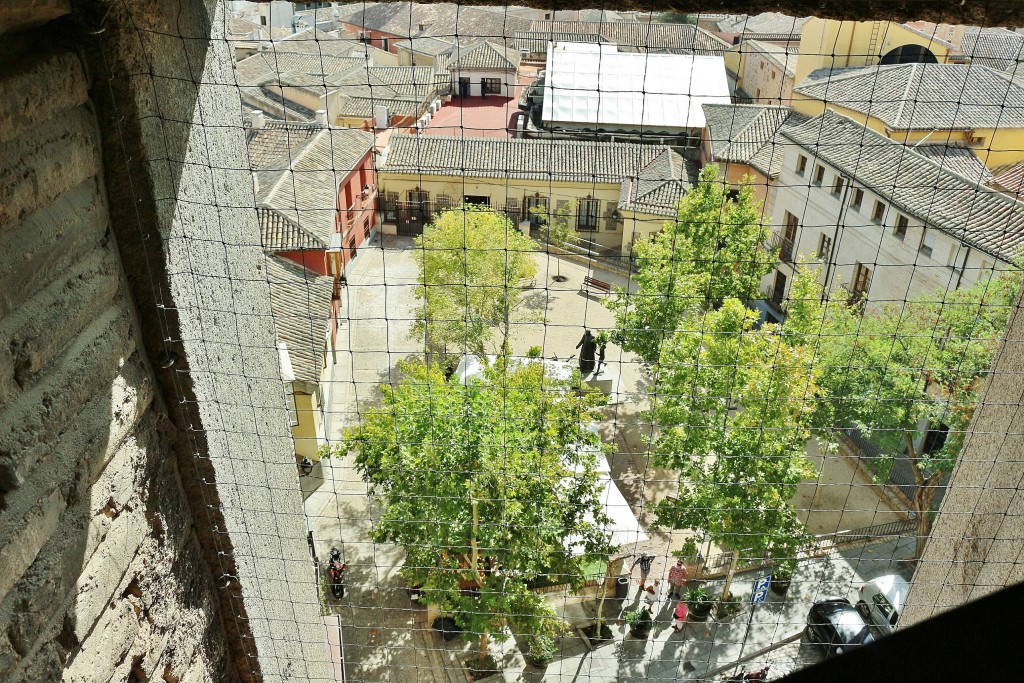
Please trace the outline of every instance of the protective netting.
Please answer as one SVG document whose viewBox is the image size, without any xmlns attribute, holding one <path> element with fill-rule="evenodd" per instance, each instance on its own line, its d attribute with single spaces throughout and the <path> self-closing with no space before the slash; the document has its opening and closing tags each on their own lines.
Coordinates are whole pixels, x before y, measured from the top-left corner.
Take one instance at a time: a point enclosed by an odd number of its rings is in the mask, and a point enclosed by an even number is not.
<svg viewBox="0 0 1024 683">
<path fill-rule="evenodd" d="M 698 679 L 769 666 L 777 676 L 893 631 L 1021 284 L 1016 255 L 1024 233 L 1024 70 L 1017 73 L 1024 36 L 1008 29 L 759 16 L 547 10 L 398 3 L 230 3 L 220 32 L 233 48 L 273 320 L 321 598 L 349 681 L 435 680 L 546 667 L 544 680 Z"/>
</svg>

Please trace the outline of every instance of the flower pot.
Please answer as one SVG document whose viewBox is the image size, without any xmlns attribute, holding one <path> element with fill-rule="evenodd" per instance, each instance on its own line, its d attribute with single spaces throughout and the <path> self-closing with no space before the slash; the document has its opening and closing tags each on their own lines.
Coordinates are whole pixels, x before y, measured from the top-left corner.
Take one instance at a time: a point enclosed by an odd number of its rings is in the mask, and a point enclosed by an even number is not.
<svg viewBox="0 0 1024 683">
<path fill-rule="evenodd" d="M 648 626 L 631 626 L 629 632 L 630 635 L 637 639 L 641 640 L 646 639 L 649 635 L 652 627 Z"/>
<path fill-rule="evenodd" d="M 791 577 L 781 577 L 777 579 L 773 578 L 770 582 L 769 587 L 771 591 L 777 595 L 782 596 L 786 594 L 790 588 L 792 579 Z"/>
<path fill-rule="evenodd" d="M 688 605 L 688 619 L 692 621 L 702 622 L 707 621 L 710 616 L 714 606 L 714 602 L 703 602 L 692 605 Z"/>
</svg>

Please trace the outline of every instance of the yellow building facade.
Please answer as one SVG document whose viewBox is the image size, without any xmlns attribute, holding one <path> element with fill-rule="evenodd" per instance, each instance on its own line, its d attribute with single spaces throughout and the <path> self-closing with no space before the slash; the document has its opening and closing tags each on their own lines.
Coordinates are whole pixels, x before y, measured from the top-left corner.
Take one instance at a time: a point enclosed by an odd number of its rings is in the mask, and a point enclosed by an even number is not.
<svg viewBox="0 0 1024 683">
<path fill-rule="evenodd" d="M 530 221 L 535 209 L 551 215 L 570 202 L 576 202 L 577 210 L 573 220 L 576 239 L 596 244 L 603 252 L 628 255 L 634 241 L 663 229 L 665 221 L 673 218 L 678 200 L 688 186 L 684 160 L 668 148 L 652 145 L 559 141 L 470 139 L 463 153 L 452 154 L 450 147 L 463 145 L 455 139 L 423 136 L 399 136 L 391 140 L 401 148 L 388 150 L 377 170 L 382 204 L 382 228 L 385 233 L 418 234 L 434 212 L 462 203 L 483 204 L 508 214 L 515 222 Z M 574 154 L 582 167 L 561 173 L 553 159 L 547 171 L 525 168 L 531 161 L 517 162 L 516 157 L 537 162 L 536 151 L 557 155 L 560 149 L 571 158 Z M 484 172 L 488 158 L 498 158 L 510 171 Z M 451 170 L 429 168 L 445 158 L 452 158 Z M 432 159 L 418 168 L 408 167 L 419 159 Z M 658 184 L 658 202 L 652 202 L 653 184 Z M 536 223 L 530 229 L 536 236 L 538 229 Z"/>
</svg>

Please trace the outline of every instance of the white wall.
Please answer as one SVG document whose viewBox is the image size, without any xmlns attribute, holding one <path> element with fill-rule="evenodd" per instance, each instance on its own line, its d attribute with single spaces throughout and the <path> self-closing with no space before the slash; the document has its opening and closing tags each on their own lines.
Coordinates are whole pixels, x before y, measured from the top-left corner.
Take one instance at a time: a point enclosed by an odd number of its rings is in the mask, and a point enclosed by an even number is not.
<svg viewBox="0 0 1024 683">
<path fill-rule="evenodd" d="M 784 231 L 786 211 L 795 215 L 799 222 L 794 252 L 798 262 L 818 263 L 816 256 L 821 234 L 832 238 L 827 284 L 825 264 L 821 265 L 820 278 L 828 290 L 835 291 L 842 284 L 851 285 L 856 266 L 859 262 L 871 269 L 871 280 L 867 295 L 868 306 L 881 306 L 890 302 L 898 303 L 939 290 L 950 291 L 975 284 L 993 267 L 1005 268 L 1009 265 L 968 246 L 935 228 L 928 228 L 933 247 L 930 255 L 920 250 L 926 224 L 909 214 L 905 238 L 901 239 L 893 234 L 900 211 L 881 196 L 854 182 L 839 197 L 831 193 L 838 173 L 836 169 L 820 161 L 801 148 L 791 145 L 785 152 L 783 167 L 775 188 L 771 219 L 772 228 L 781 235 Z M 884 203 L 885 211 L 880 221 L 872 220 L 876 200 Z M 800 153 L 808 158 L 805 173 L 801 176 L 795 171 Z M 781 262 L 777 268 L 792 282 L 794 267 Z M 826 169 L 820 186 L 814 183 L 815 167 L 820 164 Z M 850 205 L 856 188 L 864 192 L 860 208 Z M 763 280 L 767 289 L 773 286 L 775 275 L 775 270 Z M 953 263 L 966 265 L 961 268 L 952 267 Z"/>
<path fill-rule="evenodd" d="M 515 96 L 515 88 L 517 84 L 517 76 L 515 72 L 505 71 L 465 70 L 451 69 L 453 93 L 459 94 L 459 78 L 470 78 L 470 96 L 477 97 L 482 96 L 481 85 L 482 79 L 493 78 L 501 80 L 503 92 L 501 96 L 511 98 Z M 489 96 L 499 96 L 493 94 Z"/>
</svg>

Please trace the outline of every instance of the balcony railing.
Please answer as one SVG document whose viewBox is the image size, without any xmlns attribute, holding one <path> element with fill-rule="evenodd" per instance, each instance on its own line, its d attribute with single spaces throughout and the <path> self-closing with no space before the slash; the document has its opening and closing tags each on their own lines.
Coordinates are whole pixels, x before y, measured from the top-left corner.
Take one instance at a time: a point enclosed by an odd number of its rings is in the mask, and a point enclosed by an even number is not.
<svg viewBox="0 0 1024 683">
<path fill-rule="evenodd" d="M 781 233 L 773 233 L 771 237 L 764 244 L 765 250 L 771 253 L 777 253 L 779 260 L 789 263 L 794 263 L 794 240 L 783 237 Z"/>
</svg>

